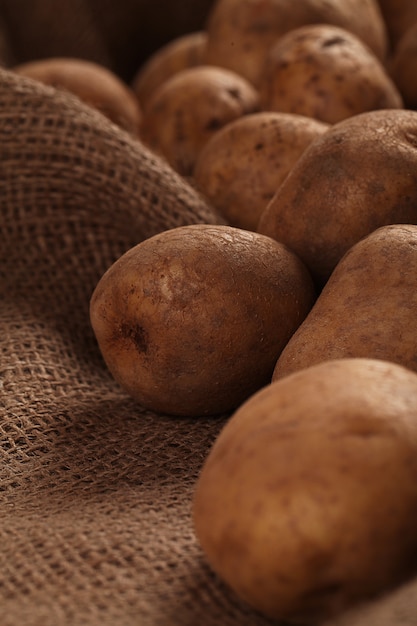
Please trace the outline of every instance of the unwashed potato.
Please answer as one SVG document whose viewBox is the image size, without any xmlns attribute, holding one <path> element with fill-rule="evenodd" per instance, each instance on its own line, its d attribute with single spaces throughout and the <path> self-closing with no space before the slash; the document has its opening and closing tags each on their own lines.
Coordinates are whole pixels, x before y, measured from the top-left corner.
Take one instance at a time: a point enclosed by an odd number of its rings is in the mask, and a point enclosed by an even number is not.
<svg viewBox="0 0 417 626">
<path fill-rule="evenodd" d="M 154 92 L 143 115 L 141 137 L 150 148 L 165 158 L 176 171 L 185 176 L 192 175 L 195 163 L 201 150 L 214 133 L 228 123 L 244 115 L 259 110 L 259 94 L 248 81 L 234 72 L 223 68 L 203 65 L 182 70 L 166 81 Z"/>
<path fill-rule="evenodd" d="M 17 65 L 12 68 L 15 72 L 53 87 L 70 92 L 90 106 L 98 110 L 113 122 L 133 135 L 138 135 L 141 121 L 141 108 L 132 90 L 117 76 L 113 72 L 101 65 L 84 59 L 56 57 L 31 61 Z"/>
<path fill-rule="evenodd" d="M 417 4 L 415 0 L 378 0 L 390 40 L 392 51 L 394 51 L 398 43 L 405 33 L 413 24 L 417 22 Z"/>
<path fill-rule="evenodd" d="M 138 70 L 133 78 L 131 86 L 137 97 L 141 105 L 142 109 L 145 109 L 149 100 L 156 88 L 179 71 L 204 64 L 206 47 L 207 34 L 203 31 L 198 31 L 185 34 L 170 41 L 162 47 L 157 49 Z"/>
<path fill-rule="evenodd" d="M 100 280 L 92 296 L 90 310 L 92 326 L 105 361 L 111 373 L 126 391 L 148 409 L 164 413 L 193 416 L 221 413 L 232 410 L 257 389 L 269 381 L 276 361 L 282 349 L 311 308 L 315 297 L 310 276 L 298 258 L 276 241 L 258 234 L 226 226 L 194 225 L 167 230 L 138 244 L 113 264 Z"/>
<path fill-rule="evenodd" d="M 390 67 L 390 72 L 394 81 L 402 96 L 405 106 L 412 109 L 417 109 L 417 20 L 404 34 L 399 41 L 391 60 Z"/>
<path fill-rule="evenodd" d="M 294 251 L 306 264 L 318 285 L 324 284 L 337 264 L 350 247 L 378 227 L 394 223 L 417 223 L 417 111 L 394 109 L 363 113 L 346 119 L 333 126 L 308 146 L 279 188 L 261 216 L 257 230 L 282 242 Z"/>
<path fill-rule="evenodd" d="M 319 364 L 275 382 L 255 394 L 234 413 L 224 427 L 205 461 L 195 488 L 193 510 L 195 532 L 208 561 L 217 574 L 248 604 L 272 618 L 304 624 L 321 624 L 323 620 L 399 584 L 417 571 L 417 535 L 415 531 L 417 512 L 417 374 L 396 364 L 373 359 L 340 359 Z"/>
<path fill-rule="evenodd" d="M 284 113 L 263 111 L 244 116 L 230 123 L 215 133 L 202 150 L 196 162 L 193 175 L 196 184 L 231 225 L 250 230 L 256 230 L 260 216 L 279 186 L 302 153 L 310 143 L 328 129 L 328 125 L 304 116 Z"/>
<path fill-rule="evenodd" d="M 357 36 L 342 28 L 326 24 L 305 26 L 295 29 L 286 34 L 271 48 L 266 58 L 264 71 L 260 80 L 259 87 L 262 109 L 288 112 L 312 117 L 330 124 L 336 123 L 348 117 L 367 111 L 379 109 L 403 108 L 402 98 L 396 86 L 381 62 Z"/>
<path fill-rule="evenodd" d="M 208 36 L 207 43 L 207 63 L 226 67 L 240 74 L 258 86 L 266 56 L 270 48 L 284 34 L 303 25 L 323 23 L 337 25 L 355 34 L 370 47 L 379 59 L 385 60 L 388 46 L 387 33 L 377 0 L 279 0 L 216 0 L 208 14 L 206 28 Z"/>
<path fill-rule="evenodd" d="M 356 244 L 349 250 L 336 267 L 306 319 L 288 343 L 278 359 L 273 376 L 274 380 L 309 366 L 329 359 L 353 357 L 368 357 L 388 360 L 417 371 L 417 328 L 415 323 L 417 311 L 417 225 L 396 224 L 379 228 Z"/>
</svg>

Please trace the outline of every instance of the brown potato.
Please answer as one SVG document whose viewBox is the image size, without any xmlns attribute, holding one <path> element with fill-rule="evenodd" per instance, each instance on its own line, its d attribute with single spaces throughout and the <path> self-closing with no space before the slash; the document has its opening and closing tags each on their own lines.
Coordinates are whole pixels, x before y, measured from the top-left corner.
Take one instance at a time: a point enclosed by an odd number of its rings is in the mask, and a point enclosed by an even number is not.
<svg viewBox="0 0 417 626">
<path fill-rule="evenodd" d="M 315 297 L 311 279 L 299 259 L 278 242 L 258 234 L 226 226 L 194 225 L 167 230 L 135 246 L 114 263 L 99 281 L 91 300 L 91 323 L 104 358 L 115 379 L 144 406 L 156 412 L 193 416 L 220 413 L 232 410 L 257 389 L 269 381 L 276 361 L 282 349 L 311 308 Z"/>
<path fill-rule="evenodd" d="M 70 92 L 90 106 L 98 110 L 113 122 L 133 135 L 138 135 L 141 119 L 141 108 L 132 90 L 117 76 L 105 67 L 93 62 L 81 59 L 56 57 L 31 61 L 14 66 L 12 71 L 53 87 Z"/>
<path fill-rule="evenodd" d="M 213 135 L 202 150 L 196 162 L 193 175 L 196 185 L 227 220 L 230 225 L 255 231 L 261 214 L 279 186 L 302 153 L 310 143 L 328 129 L 328 125 L 304 116 L 275 112 L 260 112 L 244 116 L 228 124 Z"/>
<path fill-rule="evenodd" d="M 390 40 L 392 49 L 394 52 L 398 43 L 405 33 L 413 24 L 417 22 L 417 3 L 413 0 L 378 0 Z"/>
<path fill-rule="evenodd" d="M 217 0 L 208 15 L 206 29 L 208 35 L 207 46 L 207 63 L 226 67 L 240 74 L 258 86 L 266 56 L 269 50 L 282 35 L 298 27 L 309 24 L 325 23 L 337 25 L 355 34 L 370 47 L 379 59 L 385 59 L 387 52 L 387 34 L 377 0 L 329 0 L 325 2 L 318 0 Z"/>
<path fill-rule="evenodd" d="M 343 255 L 352 245 L 377 228 L 390 223 L 417 223 L 417 112 L 405 110 L 386 110 L 363 113 L 346 119 L 333 126 L 306 149 L 278 190 L 260 218 L 258 231 L 275 238 L 290 247 L 304 262 L 309 268 L 318 285 L 323 285 Z"/>
<path fill-rule="evenodd" d="M 282 37 L 270 50 L 266 58 L 264 71 L 259 83 L 261 109 L 288 112 L 312 117 L 330 124 L 336 123 L 348 117 L 365 111 L 403 107 L 402 98 L 396 86 L 380 61 L 357 36 L 339 27 L 326 24 L 303 26 L 293 30 Z"/>
<path fill-rule="evenodd" d="M 249 82 L 235 73 L 222 68 L 203 65 L 198 67 L 182 70 L 162 84 L 154 93 L 143 116 L 141 137 L 150 148 L 165 158 L 176 171 L 185 176 L 191 176 L 199 153 L 207 142 L 217 131 L 228 123 L 244 115 L 259 110 L 259 95 Z"/>
<path fill-rule="evenodd" d="M 246 602 L 266 615 L 280 620 L 319 624 L 323 620 L 399 584 L 417 571 L 417 536 L 415 530 L 417 505 L 417 374 L 395 364 L 373 359 L 340 359 L 319 364 L 275 382 L 258 392 L 240 407 L 226 424 L 205 461 L 195 489 L 193 511 L 195 532 L 208 561 L 217 574 Z"/>
<path fill-rule="evenodd" d="M 406 107 L 413 109 L 417 109 L 417 83 L 416 79 L 417 73 L 417 22 L 405 32 L 399 41 L 390 63 L 390 72 L 395 83 L 401 94 Z"/>
<path fill-rule="evenodd" d="M 138 70 L 133 78 L 131 86 L 141 105 L 142 109 L 146 108 L 151 96 L 157 88 L 164 82 L 180 71 L 189 68 L 204 64 L 206 47 L 207 34 L 202 30 L 182 35 L 170 41 L 162 47 L 157 49 L 144 63 Z"/>
<path fill-rule="evenodd" d="M 392 361 L 417 371 L 417 331 L 415 321 L 417 309 L 417 226 L 400 224 L 381 227 L 353 246 L 341 260 L 323 289 L 310 313 L 280 355 L 273 374 L 274 380 L 309 366 L 329 359 L 353 357 L 368 357 Z"/>
</svg>

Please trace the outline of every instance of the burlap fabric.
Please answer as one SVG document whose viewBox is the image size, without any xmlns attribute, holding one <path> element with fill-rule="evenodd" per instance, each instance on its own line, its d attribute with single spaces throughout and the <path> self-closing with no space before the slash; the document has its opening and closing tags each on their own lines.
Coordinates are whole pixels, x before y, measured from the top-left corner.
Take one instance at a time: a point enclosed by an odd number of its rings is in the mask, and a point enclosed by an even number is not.
<svg viewBox="0 0 417 626">
<path fill-rule="evenodd" d="M 75 98 L 0 69 L 0 624 L 6 626 L 265 626 L 272 623 L 241 604 L 208 568 L 193 533 L 190 510 L 193 487 L 203 460 L 227 417 L 182 419 L 147 412 L 125 394 L 111 378 L 101 358 L 88 319 L 89 298 L 100 276 L 121 253 L 148 236 L 181 224 L 221 221 L 189 185 L 139 143 Z M 378 605 L 367 614 L 367 625 L 382 626 L 417 625 L 413 588 Z M 110 48 L 90 28 L 95 16 L 82 8 L 94 5 L 80 2 L 77 26 L 61 21 L 62 30 L 74 28 L 85 57 L 104 58 Z M 0 10 L 6 6 L 5 23 L 12 25 L 13 7 L 42 8 L 38 1 L 0 0 Z M 23 60 L 19 36 L 6 29 L 7 50 Z M 26 55 L 35 57 L 36 42 L 20 37 L 27 44 Z M 342 624 L 362 626 L 363 612 Z M 60 16 L 77 2 L 60 0 Z"/>
<path fill-rule="evenodd" d="M 190 496 L 201 462 L 224 419 L 176 419 L 145 412 L 121 391 L 108 374 L 100 356 L 88 321 L 89 296 L 102 273 L 121 253 L 139 241 L 163 229 L 182 224 L 217 221 L 216 217 L 191 188 L 134 140 L 75 99 L 2 71 L 0 75 L 0 139 L 1 221 L 0 312 L 1 381 L 0 426 L 1 449 L 0 480 L 0 586 L 1 626 L 20 624 L 171 624 L 264 623 L 243 610 L 215 580 L 201 560 L 190 525 Z"/>
</svg>

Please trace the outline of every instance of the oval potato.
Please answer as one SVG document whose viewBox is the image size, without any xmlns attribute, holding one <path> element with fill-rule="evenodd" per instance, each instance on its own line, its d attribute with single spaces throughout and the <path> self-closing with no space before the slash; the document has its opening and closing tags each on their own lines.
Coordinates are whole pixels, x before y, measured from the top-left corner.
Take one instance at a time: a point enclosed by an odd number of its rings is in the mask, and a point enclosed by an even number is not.
<svg viewBox="0 0 417 626">
<path fill-rule="evenodd" d="M 133 135 L 138 135 L 142 116 L 140 105 L 130 87 L 115 74 L 100 64 L 82 59 L 74 58 L 55 57 L 30 61 L 17 65 L 12 68 L 15 72 L 55 88 L 68 91 L 93 108 L 97 109 L 110 120 Z"/>
<path fill-rule="evenodd" d="M 155 89 L 178 72 L 184 69 L 204 64 L 207 35 L 205 31 L 194 31 L 196 32 L 187 33 L 172 40 L 154 52 L 140 67 L 132 80 L 131 86 L 141 105 L 142 109 L 145 109 Z"/>
<path fill-rule="evenodd" d="M 138 244 L 115 262 L 100 280 L 91 298 L 90 319 L 101 351 L 111 373 L 129 394 L 150 410 L 164 413 L 194 416 L 231 411 L 252 393 L 270 380 L 275 363 L 282 349 L 311 308 L 315 297 L 310 276 L 298 258 L 276 241 L 258 234 L 226 226 L 196 225 L 167 230 Z"/>
<path fill-rule="evenodd" d="M 286 623 L 316 624 L 393 587 L 415 574 L 417 566 L 417 536 L 415 530 L 417 511 L 417 374 L 395 364 L 373 359 L 339 359 L 310 367 L 269 385 L 254 395 L 233 414 L 220 433 L 203 465 L 195 490 L 192 508 L 195 532 L 207 560 L 217 575 L 235 591 L 239 598 L 266 615 Z"/>
<path fill-rule="evenodd" d="M 399 41 L 394 52 L 390 62 L 390 73 L 398 89 L 401 94 L 406 107 L 412 109 L 417 109 L 417 87 L 416 83 L 417 67 L 417 21 L 404 34 Z"/>
<path fill-rule="evenodd" d="M 417 111 L 391 109 L 387 110 L 366 112 L 346 119 L 333 126 L 324 134 L 307 147 L 262 214 L 257 230 L 284 243 L 300 257 L 311 271 L 317 285 L 323 286 L 337 264 L 350 247 L 378 227 L 394 223 L 417 223 Z"/>
<path fill-rule="evenodd" d="M 257 86 L 260 78 L 268 51 L 282 35 L 294 29 L 307 24 L 327 23 L 336 25 L 346 29 L 355 34 L 370 47 L 379 59 L 384 60 L 387 54 L 388 44 L 387 33 L 378 3 L 374 0 L 317 0 L 216 0 L 209 12 L 206 24 L 207 38 L 207 62 L 214 65 L 224 66 L 240 74 Z"/>
<path fill-rule="evenodd" d="M 326 24 L 305 26 L 295 29 L 283 36 L 270 50 L 266 58 L 264 71 L 259 83 L 261 109 L 286 112 L 309 116 L 330 124 L 336 123 L 348 117 L 367 111 L 379 109 L 404 108 L 401 95 L 395 84 L 380 61 L 358 37 L 342 28 Z"/>
<path fill-rule="evenodd" d="M 356 357 L 378 358 L 395 362 L 417 372 L 417 331 L 415 322 L 417 314 L 417 225 L 396 224 L 379 228 L 353 246 L 345 255 L 335 269 L 318 297 L 314 306 L 301 326 L 283 350 L 274 369 L 273 380 L 277 379 L 304 368 L 329 359 Z"/>
<path fill-rule="evenodd" d="M 248 81 L 234 72 L 218 67 L 202 65 L 184 70 L 177 73 L 157 88 L 150 100 L 144 113 L 141 134 L 143 141 L 153 150 L 164 157 L 176 171 L 185 176 L 192 176 L 195 163 L 202 148 L 217 131 L 228 123 L 246 114 L 254 112 L 259 109 L 259 94 Z"/>
<path fill-rule="evenodd" d="M 328 129 L 329 125 L 301 115 L 262 111 L 241 117 L 222 128 L 208 141 L 198 156 L 192 176 L 197 186 L 232 226 L 255 231 L 261 214 L 288 173 L 309 144 Z"/>
</svg>

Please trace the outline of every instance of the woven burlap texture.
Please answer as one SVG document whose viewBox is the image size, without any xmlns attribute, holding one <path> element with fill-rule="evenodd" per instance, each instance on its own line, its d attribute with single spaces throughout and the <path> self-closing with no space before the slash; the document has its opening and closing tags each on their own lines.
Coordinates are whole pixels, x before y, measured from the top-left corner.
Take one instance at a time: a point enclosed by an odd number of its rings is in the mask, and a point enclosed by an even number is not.
<svg viewBox="0 0 417 626">
<path fill-rule="evenodd" d="M 192 493 L 200 467 L 227 416 L 215 418 L 174 418 L 145 411 L 122 391 L 108 373 L 95 342 L 88 318 L 89 298 L 100 276 L 126 249 L 159 231 L 184 224 L 221 221 L 190 186 L 135 140 L 74 98 L 0 69 L 0 581 L 0 625 L 7 626 L 266 626 L 272 623 L 241 604 L 208 568 L 194 536 L 190 515 Z M 415 591 L 412 585 L 394 596 L 344 619 L 343 626 L 416 626 Z M 76 26 L 70 23 L 69 2 L 60 3 L 61 27 L 78 33 L 77 49 L 84 56 L 113 64 L 99 31 L 91 28 L 92 15 L 80 0 Z M 9 27 L 24 4 L 40 17 L 43 1 L 0 0 Z M 32 41 L 5 31 L 7 46 L 23 60 L 19 46 L 27 45 L 26 56 L 31 57 L 42 38 L 34 32 Z M 44 54 L 67 41 L 57 35 L 43 47 Z M 45 16 L 44 28 L 51 28 Z"/>
<path fill-rule="evenodd" d="M 102 273 L 126 249 L 161 230 L 183 224 L 218 221 L 213 212 L 186 183 L 138 142 L 72 97 L 0 69 L 0 176 L 1 184 L 0 347 L 0 601 L 2 626 L 78 624 L 140 625 L 201 624 L 265 624 L 264 620 L 248 612 L 221 586 L 203 562 L 190 524 L 190 498 L 200 466 L 224 419 L 177 419 L 145 412 L 114 383 L 103 364 L 89 322 L 88 309 L 91 292 Z"/>
</svg>

